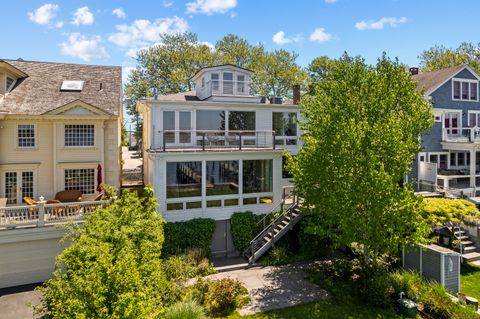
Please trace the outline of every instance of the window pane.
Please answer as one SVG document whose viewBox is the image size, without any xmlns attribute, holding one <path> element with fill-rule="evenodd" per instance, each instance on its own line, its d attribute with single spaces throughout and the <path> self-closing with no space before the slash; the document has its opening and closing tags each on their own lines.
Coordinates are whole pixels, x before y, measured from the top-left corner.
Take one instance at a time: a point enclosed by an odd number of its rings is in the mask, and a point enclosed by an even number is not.
<svg viewBox="0 0 480 319">
<path fill-rule="evenodd" d="M 247 131 L 245 130 L 255 131 L 255 112 L 232 111 L 229 114 L 229 130 L 240 130 Z"/>
<path fill-rule="evenodd" d="M 167 162 L 167 198 L 191 197 L 201 196 L 202 175 L 201 162 Z"/>
<path fill-rule="evenodd" d="M 91 194 L 95 193 L 95 169 L 66 169 L 64 177 L 65 186 L 65 190 L 80 190 L 82 194 Z"/>
<path fill-rule="evenodd" d="M 10 89 L 11 84 L 12 85 L 15 80 L 13 78 L 7 77 L 6 82 L 6 90 Z"/>
<path fill-rule="evenodd" d="M 233 73 L 228 72 L 224 72 L 223 75 L 223 94 L 229 94 L 229 95 L 233 94 Z"/>
<path fill-rule="evenodd" d="M 33 186 L 34 188 L 33 181 L 33 172 L 29 171 L 25 172 L 22 172 L 22 198 L 26 196 L 33 198 L 34 194 L 33 193 Z"/>
<path fill-rule="evenodd" d="M 206 161 L 207 169 L 207 188 L 206 192 L 207 196 L 218 195 L 238 194 L 238 161 Z"/>
<path fill-rule="evenodd" d="M 456 166 L 456 153 L 451 153 L 450 156 L 450 166 Z"/>
<path fill-rule="evenodd" d="M 175 112 L 173 111 L 163 111 L 163 126 L 164 134 L 163 138 L 165 139 L 165 143 L 174 143 L 175 141 L 175 133 L 173 132 L 164 132 L 166 131 L 173 130 L 171 131 L 175 130 Z"/>
<path fill-rule="evenodd" d="M 477 100 L 477 87 L 478 87 L 477 83 L 470 83 L 470 99 L 473 100 Z"/>
<path fill-rule="evenodd" d="M 454 99 L 460 99 L 460 83 L 459 81 L 455 81 L 453 82 L 454 88 Z"/>
<path fill-rule="evenodd" d="M 15 172 L 5 172 L 5 186 L 4 184 L 5 190 L 5 196 L 7 199 L 7 204 L 16 204 L 17 202 L 17 173 Z"/>
<path fill-rule="evenodd" d="M 223 111 L 198 110 L 196 113 L 196 130 L 225 130 L 225 112 Z"/>
<path fill-rule="evenodd" d="M 244 160 L 243 163 L 243 193 L 271 192 L 273 189 L 272 182 L 273 184 L 273 160 Z"/>
<path fill-rule="evenodd" d="M 65 125 L 65 146 L 79 147 L 86 146 L 94 146 L 94 125 Z"/>
<path fill-rule="evenodd" d="M 219 89 L 219 74 L 215 73 L 213 73 L 211 74 L 212 86 L 212 90 L 214 91 L 218 91 Z"/>
<path fill-rule="evenodd" d="M 469 87 L 468 82 L 462 82 L 462 99 L 468 99 L 469 97 Z"/>
<path fill-rule="evenodd" d="M 469 126 L 472 127 L 476 126 L 476 124 L 477 114 L 475 113 L 470 113 L 469 116 Z"/>
<path fill-rule="evenodd" d="M 465 164 L 465 153 L 461 152 L 460 151 L 457 155 L 458 159 L 458 166 L 464 166 Z"/>
</svg>

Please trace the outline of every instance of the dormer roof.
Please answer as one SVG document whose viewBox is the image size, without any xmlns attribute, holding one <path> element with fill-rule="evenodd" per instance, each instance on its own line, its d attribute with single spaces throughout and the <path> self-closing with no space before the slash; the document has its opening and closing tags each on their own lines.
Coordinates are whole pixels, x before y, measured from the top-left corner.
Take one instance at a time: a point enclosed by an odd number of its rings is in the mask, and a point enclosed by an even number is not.
<svg viewBox="0 0 480 319">
<path fill-rule="evenodd" d="M 429 95 L 435 91 L 449 80 L 462 71 L 462 70 L 466 69 L 476 77 L 476 78 L 480 80 L 479 76 L 467 65 L 461 65 L 428 72 L 421 73 L 411 76 L 412 80 L 416 81 L 418 86 L 418 90 L 420 91 L 425 88 L 425 95 Z"/>
<path fill-rule="evenodd" d="M 208 72 L 218 70 L 222 70 L 227 68 L 230 69 L 237 70 L 241 71 L 250 75 L 254 73 L 253 71 L 248 69 L 244 68 L 231 64 L 222 64 L 224 65 L 219 65 L 208 67 L 203 68 L 198 71 L 197 72 L 192 78 L 194 81 L 200 77 L 200 76 L 206 72 Z"/>
<path fill-rule="evenodd" d="M 4 60 L 1 60 L 0 58 L 0 69 L 4 69 L 10 73 L 18 77 L 19 78 L 24 78 L 28 76 L 26 73 L 16 67 Z"/>
</svg>

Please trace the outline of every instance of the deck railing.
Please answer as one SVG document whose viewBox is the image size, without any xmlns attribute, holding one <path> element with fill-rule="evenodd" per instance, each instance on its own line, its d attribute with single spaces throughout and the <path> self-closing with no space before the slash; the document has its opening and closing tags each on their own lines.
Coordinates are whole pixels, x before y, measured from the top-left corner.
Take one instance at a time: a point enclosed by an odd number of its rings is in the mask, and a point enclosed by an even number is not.
<svg viewBox="0 0 480 319">
<path fill-rule="evenodd" d="M 474 127 L 452 128 L 442 128 L 442 140 L 445 142 L 480 142 L 480 127 Z"/>
<path fill-rule="evenodd" d="M 252 148 L 275 149 L 277 143 L 275 143 L 276 137 L 274 131 L 249 131 L 251 130 L 239 131 L 211 130 L 167 130 L 163 131 L 159 131 L 160 137 L 160 141 L 153 141 L 152 146 L 150 150 L 156 151 L 181 150 L 198 150 L 235 149 L 239 150 Z"/>
<path fill-rule="evenodd" d="M 0 229 L 11 229 L 19 227 L 41 227 L 53 224 L 64 223 L 69 221 L 82 220 L 83 216 L 93 213 L 97 208 L 105 206 L 107 202 L 105 201 L 87 201 L 83 202 L 79 202 L 52 204 L 46 204 L 46 202 L 38 202 L 38 204 L 33 206 L 16 206 L 0 208 Z"/>
</svg>

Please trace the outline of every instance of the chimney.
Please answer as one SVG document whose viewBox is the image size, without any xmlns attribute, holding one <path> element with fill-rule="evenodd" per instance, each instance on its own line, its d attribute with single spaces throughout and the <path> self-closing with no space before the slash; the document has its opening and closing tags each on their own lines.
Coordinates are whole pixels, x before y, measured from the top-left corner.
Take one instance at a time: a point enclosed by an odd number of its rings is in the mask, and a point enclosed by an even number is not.
<svg viewBox="0 0 480 319">
<path fill-rule="evenodd" d="M 298 105 L 300 101 L 300 86 L 299 84 L 295 84 L 293 87 L 293 103 L 294 105 Z"/>
<path fill-rule="evenodd" d="M 417 75 L 419 72 L 419 68 L 417 67 L 410 67 L 409 70 L 411 75 Z"/>
</svg>

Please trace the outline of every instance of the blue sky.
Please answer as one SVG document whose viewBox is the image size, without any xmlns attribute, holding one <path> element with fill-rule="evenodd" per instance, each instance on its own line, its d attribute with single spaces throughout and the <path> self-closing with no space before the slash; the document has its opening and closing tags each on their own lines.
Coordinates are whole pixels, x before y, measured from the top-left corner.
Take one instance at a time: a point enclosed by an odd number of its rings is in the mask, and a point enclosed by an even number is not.
<svg viewBox="0 0 480 319">
<path fill-rule="evenodd" d="M 480 24 L 478 17 L 480 1 L 470 0 L 302 0 L 291 1 L 271 0 L 210 0 L 90 1 L 86 0 L 54 1 L 3 1 L 0 16 L 0 28 L 3 32 L 0 57 L 64 62 L 121 65 L 127 71 L 136 64 L 132 57 L 139 48 L 150 46 L 158 41 L 158 33 L 165 32 L 191 31 L 197 33 L 201 41 L 213 43 L 227 33 L 235 33 L 253 43 L 262 42 L 268 50 L 283 48 L 299 53 L 299 65 L 306 66 L 312 58 L 321 55 L 337 57 L 343 52 L 362 55 L 369 62 L 373 62 L 385 50 L 390 57 L 399 57 L 401 61 L 413 66 L 418 64 L 418 56 L 422 51 L 436 44 L 454 47 L 465 41 L 479 41 L 476 37 Z"/>
</svg>

